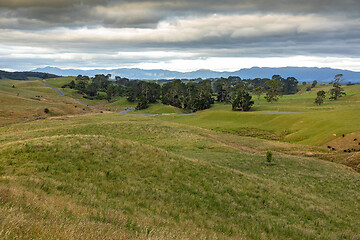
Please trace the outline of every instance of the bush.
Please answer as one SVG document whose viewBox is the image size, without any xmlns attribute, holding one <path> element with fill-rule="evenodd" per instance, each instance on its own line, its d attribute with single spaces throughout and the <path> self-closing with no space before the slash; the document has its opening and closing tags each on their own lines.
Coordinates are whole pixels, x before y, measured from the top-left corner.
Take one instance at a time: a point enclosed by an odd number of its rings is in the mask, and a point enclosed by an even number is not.
<svg viewBox="0 0 360 240">
<path fill-rule="evenodd" d="M 271 151 L 269 149 L 266 154 L 266 158 L 267 162 L 270 162 L 268 163 L 272 162 L 273 159 L 272 158 L 273 155 Z"/>
<path fill-rule="evenodd" d="M 135 109 L 136 110 L 140 110 L 148 108 L 149 106 L 148 102 L 145 97 L 141 96 L 137 105 Z"/>
<path fill-rule="evenodd" d="M 48 108 L 45 108 L 44 111 L 44 113 L 48 114 L 50 112 Z"/>
</svg>

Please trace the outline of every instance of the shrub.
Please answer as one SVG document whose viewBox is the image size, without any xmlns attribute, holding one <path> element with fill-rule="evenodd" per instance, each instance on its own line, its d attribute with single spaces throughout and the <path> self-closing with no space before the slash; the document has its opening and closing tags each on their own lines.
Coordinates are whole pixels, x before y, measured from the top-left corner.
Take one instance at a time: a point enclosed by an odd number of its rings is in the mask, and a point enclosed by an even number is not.
<svg viewBox="0 0 360 240">
<path fill-rule="evenodd" d="M 271 151 L 269 149 L 266 154 L 266 158 L 267 162 L 272 162 L 273 159 L 272 158 L 273 155 Z"/>
<path fill-rule="evenodd" d="M 48 114 L 50 112 L 48 108 L 45 108 L 44 111 L 44 113 Z"/>
</svg>

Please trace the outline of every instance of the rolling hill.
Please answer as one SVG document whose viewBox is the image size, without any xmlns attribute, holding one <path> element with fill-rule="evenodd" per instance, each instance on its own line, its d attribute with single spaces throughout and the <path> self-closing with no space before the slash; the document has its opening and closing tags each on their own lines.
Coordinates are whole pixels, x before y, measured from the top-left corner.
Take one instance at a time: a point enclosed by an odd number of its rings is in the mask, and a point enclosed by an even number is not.
<svg viewBox="0 0 360 240">
<path fill-rule="evenodd" d="M 345 87 L 348 95 L 337 102 L 327 101 L 319 108 L 312 103 L 315 92 L 329 86 L 318 86 L 311 91 L 284 97 L 274 104 L 257 101 L 253 112 L 232 112 L 230 105 L 218 104 L 210 109 L 186 116 L 156 115 L 173 109 L 156 103 L 149 109 L 131 114 L 121 114 L 118 110 L 102 112 L 97 108 L 106 102 L 95 101 L 96 106 L 80 108 L 78 103 L 68 95 L 76 93 L 68 92 L 62 96 L 39 81 L 24 81 L 2 80 L 0 84 L 0 101 L 7 101 L 0 108 L 0 239 L 332 239 L 358 239 L 360 235 L 360 184 L 360 174 L 340 161 L 350 156 L 359 157 L 358 153 L 348 153 L 327 150 L 326 143 L 342 146 L 344 140 L 353 142 L 360 130 L 358 125 L 360 90 L 358 85 Z M 56 87 L 72 78 L 47 79 L 50 85 Z M 270 150 L 275 158 L 270 163 L 266 161 L 265 154 Z M 125 108 L 129 104 L 120 99 L 118 104 Z M 50 114 L 44 113 L 43 108 L 49 108 Z M 284 136 L 275 134 L 288 130 Z M 340 122 L 345 118 L 352 118 L 344 123 Z M 145 112 L 152 114 L 148 116 L 140 115 Z M 251 130 L 244 133 L 240 129 Z M 339 133 L 347 133 L 344 138 Z"/>
</svg>

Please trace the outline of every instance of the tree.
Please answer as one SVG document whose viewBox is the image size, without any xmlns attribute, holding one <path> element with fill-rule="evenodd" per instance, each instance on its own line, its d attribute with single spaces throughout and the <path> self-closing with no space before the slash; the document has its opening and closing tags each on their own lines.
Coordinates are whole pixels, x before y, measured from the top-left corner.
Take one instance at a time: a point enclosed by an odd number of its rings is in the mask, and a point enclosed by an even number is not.
<svg viewBox="0 0 360 240">
<path fill-rule="evenodd" d="M 79 81 L 83 79 L 83 76 L 82 75 L 78 75 L 75 80 Z"/>
<path fill-rule="evenodd" d="M 282 94 L 281 91 L 282 87 L 281 83 L 277 80 L 270 80 L 266 82 L 267 90 L 267 92 L 265 98 L 268 102 L 273 103 L 273 102 L 278 100 L 280 95 Z"/>
<path fill-rule="evenodd" d="M 318 83 L 315 79 L 312 83 L 311 88 L 314 88 L 317 84 Z"/>
<path fill-rule="evenodd" d="M 92 82 L 93 83 L 91 83 L 87 85 L 85 93 L 90 96 L 93 97 L 97 94 L 97 86 L 96 84 Z"/>
<path fill-rule="evenodd" d="M 331 99 L 336 100 L 344 95 L 346 95 L 343 88 L 341 88 L 341 83 L 343 80 L 343 75 L 341 74 L 337 74 L 334 78 L 333 84 L 333 88 L 331 90 L 330 88 L 330 93 L 331 97 L 328 99 Z"/>
<path fill-rule="evenodd" d="M 238 110 L 239 111 L 249 111 L 254 103 L 254 101 L 251 101 L 252 96 L 247 92 L 247 87 L 241 84 L 237 84 L 235 87 L 233 95 L 232 106 L 232 110 L 234 111 Z"/>
<path fill-rule="evenodd" d="M 73 79 L 68 85 L 70 89 L 76 88 L 75 87 L 76 85 Z"/>
<path fill-rule="evenodd" d="M 189 81 L 186 85 L 185 105 L 185 109 L 189 110 L 193 112 L 200 110 L 203 110 L 209 108 L 214 101 L 212 97 L 212 93 L 211 82 L 208 80 L 203 80 L 198 83 L 196 83 L 193 81 Z"/>
<path fill-rule="evenodd" d="M 135 109 L 138 110 L 145 109 L 149 107 L 148 101 L 147 101 L 146 97 L 142 95 L 139 99 L 138 103 Z"/>
<path fill-rule="evenodd" d="M 79 91 L 78 92 L 82 94 L 85 93 L 86 89 L 86 85 L 84 81 L 78 81 L 75 86 L 75 89 Z"/>
<path fill-rule="evenodd" d="M 116 92 L 117 88 L 112 84 L 110 85 L 109 85 L 106 92 L 107 96 L 108 103 L 109 102 L 110 102 L 115 95 L 116 97 L 117 91 Z"/>
<path fill-rule="evenodd" d="M 43 80 L 47 79 L 49 77 L 48 73 L 45 73 L 42 77 Z"/>
<path fill-rule="evenodd" d="M 254 89 L 253 88 L 253 93 L 258 96 L 258 100 L 260 101 L 260 99 L 261 95 L 265 92 L 265 88 L 263 87 L 258 87 Z"/>
<path fill-rule="evenodd" d="M 317 92 L 317 97 L 315 98 L 315 102 L 317 105 L 321 105 L 324 101 L 325 95 L 325 91 L 322 90 Z"/>
<path fill-rule="evenodd" d="M 271 151 L 269 149 L 266 154 L 266 159 L 268 163 L 271 163 L 273 159 L 273 155 Z"/>
<path fill-rule="evenodd" d="M 180 108 L 184 109 L 185 107 L 185 102 L 186 86 L 181 80 L 177 79 L 173 81 L 165 84 L 164 84 L 162 88 L 162 99 L 161 99 L 163 104 L 169 105 Z"/>
<path fill-rule="evenodd" d="M 230 102 L 230 97 L 231 85 L 230 80 L 225 78 L 220 78 L 222 79 L 217 80 L 215 84 L 216 90 L 215 90 L 218 94 L 217 99 L 219 102 L 223 102 L 228 103 Z"/>
<path fill-rule="evenodd" d="M 283 78 L 279 75 L 274 75 L 272 78 L 272 80 L 275 80 L 280 81 L 280 82 L 282 86 L 282 93 L 285 94 L 294 94 L 298 92 L 298 87 L 297 89 L 298 83 L 297 79 L 293 77 L 289 77 L 285 79 Z"/>
</svg>

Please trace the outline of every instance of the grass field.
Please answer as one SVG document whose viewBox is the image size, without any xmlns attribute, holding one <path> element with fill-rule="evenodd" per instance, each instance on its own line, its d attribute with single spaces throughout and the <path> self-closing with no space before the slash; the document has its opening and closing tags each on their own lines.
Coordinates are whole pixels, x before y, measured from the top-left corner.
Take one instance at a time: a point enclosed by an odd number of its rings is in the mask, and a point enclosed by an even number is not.
<svg viewBox="0 0 360 240">
<path fill-rule="evenodd" d="M 360 134 L 360 85 L 353 86 L 345 86 L 346 96 L 337 101 L 326 100 L 324 104 L 320 106 L 315 106 L 314 101 L 317 91 L 322 90 L 328 91 L 329 86 L 322 87 L 318 87 L 309 92 L 301 94 L 283 96 L 279 101 L 272 104 L 268 103 L 263 99 L 259 100 L 255 99 L 255 104 L 251 112 L 237 112 L 231 111 L 231 105 L 217 104 L 213 107 L 207 110 L 200 112 L 195 116 L 188 116 L 169 120 L 215 130 L 251 136 L 304 144 L 324 146 L 329 142 L 337 138 L 343 134 L 347 134 L 356 132 Z"/>
<path fill-rule="evenodd" d="M 352 169 L 336 162 L 349 157 L 358 158 L 358 153 L 329 152 L 322 144 L 329 143 L 340 147 L 346 142 L 350 143 L 360 130 L 356 122 L 358 117 L 359 86 L 352 86 L 348 91 L 353 93 L 337 102 L 327 102 L 318 108 L 312 104 L 314 92 L 289 97 L 285 96 L 277 103 L 271 105 L 264 102 L 256 103 L 253 113 L 232 112 L 230 106 L 219 104 L 194 116 L 171 117 L 113 113 L 99 113 L 88 111 L 88 115 L 78 116 L 73 112 L 37 120 L 10 123 L 7 119 L 16 119 L 1 106 L 3 116 L 0 131 L 0 239 L 360 239 L 360 174 Z M 44 101 L 33 101 L 27 100 L 43 91 L 44 98 L 51 99 L 61 107 L 61 101 L 70 101 L 71 109 L 75 109 L 71 98 L 57 96 L 55 91 L 45 87 L 38 82 L 1 82 L 1 91 L 5 92 L 12 108 L 22 114 L 45 105 Z M 141 113 L 178 113 L 177 109 L 156 104 Z M 33 104 L 12 104 L 18 97 L 15 90 L 18 86 L 27 101 Z M 274 153 L 273 163 L 266 163 L 265 153 L 269 150 Z M 347 133 L 344 138 L 332 135 L 335 130 Z M 299 113 L 274 114 L 267 111 L 295 112 Z M 20 84 L 14 89 L 10 88 L 13 83 Z M 324 127 L 332 127 L 332 131 L 326 131 Z"/>
<path fill-rule="evenodd" d="M 93 110 L 78 103 L 70 97 L 62 97 L 55 91 L 44 85 L 40 80 L 34 81 L 24 81 L 8 80 L 0 79 L 0 126 L 2 126 L 18 122 L 30 121 L 41 118 L 73 114 L 80 114 L 92 112 Z M 49 114 L 44 113 L 45 107 L 50 110 Z"/>
</svg>

